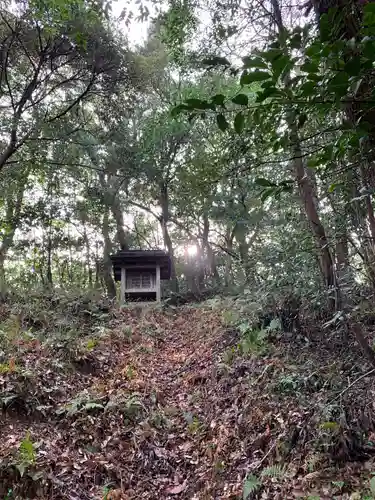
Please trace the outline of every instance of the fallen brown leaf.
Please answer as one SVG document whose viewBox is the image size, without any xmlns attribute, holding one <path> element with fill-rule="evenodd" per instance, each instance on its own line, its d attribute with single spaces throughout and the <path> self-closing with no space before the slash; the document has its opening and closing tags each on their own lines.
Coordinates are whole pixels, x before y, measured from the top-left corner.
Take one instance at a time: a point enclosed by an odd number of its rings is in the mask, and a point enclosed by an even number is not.
<svg viewBox="0 0 375 500">
<path fill-rule="evenodd" d="M 181 484 L 176 486 L 170 487 L 166 489 L 166 493 L 172 495 L 176 495 L 181 493 L 186 489 L 187 483 L 185 480 L 184 483 Z"/>
</svg>

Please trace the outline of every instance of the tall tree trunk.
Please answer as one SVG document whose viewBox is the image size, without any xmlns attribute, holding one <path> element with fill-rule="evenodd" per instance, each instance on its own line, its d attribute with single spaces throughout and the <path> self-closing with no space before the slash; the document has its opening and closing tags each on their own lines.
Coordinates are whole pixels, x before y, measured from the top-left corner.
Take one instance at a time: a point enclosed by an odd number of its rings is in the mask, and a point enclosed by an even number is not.
<svg viewBox="0 0 375 500">
<path fill-rule="evenodd" d="M 372 242 L 371 233 L 369 233 L 369 227 L 367 218 L 368 212 L 368 205 L 366 208 L 360 199 L 360 191 L 357 177 L 351 174 L 348 184 L 351 188 L 351 193 L 348 202 L 351 208 L 350 214 L 351 216 L 352 224 L 356 229 L 357 234 L 360 244 L 361 256 L 363 260 L 366 273 L 369 282 L 372 287 L 375 288 L 375 258 L 374 249 Z"/>
<path fill-rule="evenodd" d="M 227 251 L 225 258 L 225 264 L 224 279 L 225 287 L 228 288 L 232 285 L 232 257 L 231 253 L 233 253 L 233 241 L 234 235 L 232 229 L 228 226 L 226 231 L 225 240 L 225 244 Z"/>
<path fill-rule="evenodd" d="M 103 172 L 99 172 L 99 178 L 104 195 L 104 204 L 108 207 L 111 212 L 116 223 L 116 234 L 119 245 L 122 250 L 129 250 L 128 236 L 125 230 L 124 225 L 124 220 L 123 213 L 121 205 L 118 194 L 118 187 L 110 174 L 106 174 Z"/>
<path fill-rule="evenodd" d="M 0 298 L 6 296 L 6 283 L 5 262 L 9 251 L 13 244 L 15 233 L 21 221 L 21 212 L 24 194 L 28 177 L 28 169 L 18 181 L 18 185 L 14 193 L 11 189 L 5 201 L 6 208 L 5 209 L 5 221 L 4 228 L 1 235 L 0 252 Z"/>
<path fill-rule="evenodd" d="M 162 215 L 160 219 L 160 222 L 163 236 L 164 244 L 168 251 L 170 257 L 171 263 L 171 290 L 176 293 L 178 293 L 179 287 L 175 264 L 175 258 L 173 244 L 169 232 L 168 227 L 169 217 L 170 219 L 169 210 L 169 203 L 168 190 L 166 185 L 163 181 L 160 185 L 160 189 L 159 200 L 161 207 L 162 211 Z"/>
<path fill-rule="evenodd" d="M 47 243 L 47 271 L 46 273 L 47 283 L 51 288 L 53 285 L 52 264 L 52 243 L 51 228 L 50 226 L 48 230 Z"/>
<path fill-rule="evenodd" d="M 324 227 L 318 214 L 314 200 L 315 196 L 304 166 L 302 152 L 300 146 L 298 134 L 294 122 L 289 121 L 289 125 L 291 129 L 291 137 L 293 145 L 294 169 L 295 176 L 298 184 L 300 195 L 310 227 L 315 239 L 319 252 L 321 263 L 321 268 L 326 287 L 328 288 L 333 287 L 335 283 L 333 261 L 330 251 Z"/>
<path fill-rule="evenodd" d="M 209 218 L 207 213 L 203 213 L 203 232 L 202 239 L 203 247 L 205 250 L 207 262 L 213 281 L 214 285 L 219 286 L 220 284 L 220 278 L 217 267 L 215 255 L 210 244 L 209 239 L 209 233 L 210 227 L 209 222 Z"/>
<path fill-rule="evenodd" d="M 95 246 L 95 288 L 98 289 L 100 288 L 101 277 L 100 266 L 99 247 L 99 243 L 96 239 Z"/>
<path fill-rule="evenodd" d="M 295 114 L 291 105 L 286 115 L 286 120 L 289 128 L 292 147 L 293 163 L 293 170 L 298 186 L 300 195 L 311 230 L 314 236 L 317 247 L 319 251 L 322 272 L 326 288 L 329 290 L 336 285 L 335 281 L 333 261 L 327 239 L 325 230 L 318 213 L 315 199 L 317 198 L 310 181 L 308 173 L 305 167 L 303 157 L 296 120 Z M 279 0 L 271 0 L 275 20 L 279 34 L 281 45 L 285 34 L 285 29 L 283 23 Z M 330 294 L 329 304 L 332 309 L 335 307 L 335 299 Z M 288 87 L 290 83 L 290 76 L 288 73 L 284 78 L 285 85 Z M 285 51 L 287 49 L 284 44 Z"/>
<path fill-rule="evenodd" d="M 85 277 L 85 283 L 86 285 L 88 279 L 88 284 L 91 289 L 93 286 L 93 271 L 91 265 L 90 245 L 86 229 L 86 226 L 84 229 L 84 240 L 86 256 L 86 261 L 87 279 Z"/>
<path fill-rule="evenodd" d="M 109 298 L 112 299 L 116 298 L 116 288 L 114 280 L 112 274 L 112 263 L 110 258 L 112 247 L 110 239 L 109 222 L 109 209 L 105 206 L 104 211 L 102 227 L 102 233 L 104 242 L 103 257 L 103 265 L 102 272 L 103 278 L 107 292 Z"/>
<path fill-rule="evenodd" d="M 111 206 L 111 211 L 116 223 L 117 239 L 120 246 L 121 250 L 129 250 L 128 236 L 125 230 L 124 225 L 124 220 L 123 213 L 120 201 L 117 195 L 114 194 Z"/>
</svg>

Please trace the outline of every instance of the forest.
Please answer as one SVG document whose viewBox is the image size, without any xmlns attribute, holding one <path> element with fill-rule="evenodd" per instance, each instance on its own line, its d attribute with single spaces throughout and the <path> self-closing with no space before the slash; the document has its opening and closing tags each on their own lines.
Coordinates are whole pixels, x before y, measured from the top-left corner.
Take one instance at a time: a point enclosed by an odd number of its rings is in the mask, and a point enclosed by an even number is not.
<svg viewBox="0 0 375 500">
<path fill-rule="evenodd" d="M 375 96 L 375 0 L 7 0 L 0 0 L 0 499 L 134 500 L 179 498 L 188 500 L 239 499 L 371 500 L 375 498 Z M 121 304 L 111 256 L 119 250 L 166 250 L 170 259 L 170 279 L 162 282 L 161 303 Z"/>
</svg>

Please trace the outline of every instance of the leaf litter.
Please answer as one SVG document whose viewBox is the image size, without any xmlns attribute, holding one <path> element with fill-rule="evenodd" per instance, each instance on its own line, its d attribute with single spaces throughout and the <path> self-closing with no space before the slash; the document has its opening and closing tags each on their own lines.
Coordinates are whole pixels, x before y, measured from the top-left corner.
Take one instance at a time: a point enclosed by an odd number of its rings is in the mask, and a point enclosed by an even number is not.
<svg viewBox="0 0 375 500">
<path fill-rule="evenodd" d="M 105 499 L 232 499 L 245 497 L 266 499 L 319 498 L 355 499 L 357 494 L 371 494 L 375 432 L 373 414 L 374 386 L 371 378 L 346 393 L 344 401 L 328 404 L 347 381 L 345 375 L 359 368 L 345 356 L 333 351 L 329 341 L 316 348 L 279 337 L 270 342 L 265 352 L 242 355 L 238 349 L 239 333 L 226 327 L 221 311 L 214 308 L 186 306 L 166 311 L 154 307 L 113 309 L 102 328 L 85 328 L 72 345 L 61 345 L 47 337 L 43 340 L 27 339 L 9 347 L 7 364 L 0 373 L 0 395 L 3 408 L 0 425 L 0 498 Z M 27 436 L 31 443 L 33 460 L 20 462 L 19 451 Z"/>
</svg>

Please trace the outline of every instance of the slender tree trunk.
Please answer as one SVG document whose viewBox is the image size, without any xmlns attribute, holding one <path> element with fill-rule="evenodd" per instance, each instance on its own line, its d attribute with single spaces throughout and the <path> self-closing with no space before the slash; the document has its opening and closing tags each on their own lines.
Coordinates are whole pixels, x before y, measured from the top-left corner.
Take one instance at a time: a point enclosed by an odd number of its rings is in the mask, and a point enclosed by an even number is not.
<svg viewBox="0 0 375 500">
<path fill-rule="evenodd" d="M 368 265 L 369 269 L 368 272 L 372 279 L 373 285 L 375 288 L 375 219 L 373 205 L 372 200 L 370 194 L 365 195 L 365 203 L 367 219 L 366 230 L 366 234 L 368 234 L 367 242 L 365 242 L 367 257 Z M 363 152 L 362 157 L 362 161 L 359 169 L 361 181 L 362 188 L 367 192 L 369 191 L 368 172 L 369 168 L 364 165 L 368 163 L 365 156 L 365 152 Z"/>
<path fill-rule="evenodd" d="M 99 248 L 99 244 L 97 240 L 95 243 L 95 287 L 96 289 L 100 289 L 101 283 L 101 276 L 100 265 Z"/>
<path fill-rule="evenodd" d="M 117 237 L 121 250 L 129 250 L 128 236 L 125 230 L 124 225 L 124 220 L 122 208 L 119 200 L 117 195 L 114 195 L 111 206 L 111 211 L 114 218 L 116 222 Z"/>
<path fill-rule="evenodd" d="M 105 174 L 104 172 L 100 172 L 99 177 L 100 182 L 103 190 L 105 194 L 105 200 L 104 202 L 111 212 L 116 223 L 116 234 L 119 245 L 122 250 L 129 250 L 128 236 L 125 230 L 124 225 L 124 220 L 123 213 L 120 201 L 118 195 L 118 188 L 115 184 L 110 174 Z"/>
<path fill-rule="evenodd" d="M 361 256 L 363 260 L 366 273 L 369 282 L 372 287 L 375 288 L 375 258 L 374 249 L 372 242 L 371 233 L 369 233 L 369 228 L 367 218 L 367 211 L 359 199 L 360 197 L 360 192 L 357 178 L 350 179 L 350 184 L 352 189 L 351 196 L 352 201 L 350 205 L 352 208 L 351 213 L 352 223 L 356 230 L 360 244 Z"/>
<path fill-rule="evenodd" d="M 7 288 L 6 284 L 5 263 L 5 255 L 4 255 L 0 253 L 0 301 L 5 299 L 6 298 Z"/>
<path fill-rule="evenodd" d="M 325 283 L 327 288 L 334 286 L 334 273 L 333 262 L 328 243 L 324 227 L 319 217 L 314 200 L 315 197 L 303 164 L 302 153 L 300 148 L 298 135 L 293 124 L 288 123 L 292 130 L 293 151 L 294 161 L 294 172 L 298 185 L 301 198 L 310 227 L 315 239 L 320 255 L 321 267 Z"/>
<path fill-rule="evenodd" d="M 90 245 L 86 229 L 86 226 L 84 229 L 84 239 L 86 258 L 86 263 L 85 267 L 87 274 L 87 276 L 85 276 L 85 285 L 87 285 L 87 281 L 90 288 L 94 287 L 93 286 L 93 273 L 91 265 L 90 246 Z"/>
<path fill-rule="evenodd" d="M 244 280 L 244 284 L 249 282 L 251 272 L 250 268 L 249 257 L 249 244 L 246 239 L 247 233 L 246 227 L 242 224 L 237 223 L 233 231 L 235 238 L 237 242 L 243 270 Z"/>
<path fill-rule="evenodd" d="M 215 255 L 209 242 L 209 232 L 210 228 L 209 223 L 209 217 L 205 212 L 203 215 L 203 233 L 202 237 L 203 247 L 205 249 L 207 262 L 210 271 L 210 275 L 211 275 L 213 279 L 214 285 L 219 286 L 220 284 L 220 278 L 217 267 L 216 262 Z"/>
<path fill-rule="evenodd" d="M 228 252 L 225 256 L 225 264 L 224 279 L 225 287 L 228 288 L 231 286 L 232 282 L 232 258 L 231 254 L 233 251 L 233 232 L 231 228 L 227 227 L 225 242 L 226 248 Z"/>
<path fill-rule="evenodd" d="M 13 244 L 15 233 L 21 221 L 21 212 L 24 194 L 28 177 L 28 170 L 20 180 L 15 193 L 10 192 L 5 202 L 6 206 L 5 213 L 6 211 L 6 229 L 3 230 L 2 239 L 0 246 L 0 298 L 5 296 L 7 287 L 6 283 L 5 262 L 9 251 Z"/>
<path fill-rule="evenodd" d="M 49 222 L 47 241 L 47 273 L 46 271 L 47 284 L 52 288 L 53 284 L 52 265 L 52 228 L 51 219 Z"/>
<path fill-rule="evenodd" d="M 162 215 L 160 219 L 160 222 L 163 236 L 164 244 L 168 251 L 170 257 L 171 263 L 171 290 L 176 293 L 178 293 L 179 287 L 175 264 L 175 258 L 173 244 L 169 232 L 168 228 L 169 216 L 169 203 L 168 190 L 166 185 L 164 182 L 160 184 L 160 189 L 159 200 L 162 210 Z"/>
<path fill-rule="evenodd" d="M 112 263 L 110 258 L 111 252 L 112 247 L 110 239 L 109 222 L 109 210 L 106 206 L 104 210 L 102 229 L 102 233 L 104 241 L 103 258 L 103 268 L 102 272 L 103 278 L 107 292 L 109 298 L 112 299 L 116 298 L 116 288 L 114 280 L 112 274 Z"/>
<path fill-rule="evenodd" d="M 292 146 L 294 174 L 298 184 L 300 195 L 310 227 L 315 239 L 320 254 L 321 268 L 326 288 L 330 289 L 335 286 L 335 281 L 333 261 L 329 247 L 324 227 L 319 217 L 315 199 L 317 198 L 310 181 L 309 176 L 304 164 L 295 114 L 292 107 L 287 111 L 286 119 L 290 132 L 290 137 Z M 283 23 L 279 0 L 271 0 L 274 15 L 280 38 L 282 40 L 285 33 L 285 29 Z M 330 295 L 329 303 L 332 310 L 335 306 L 335 299 Z M 285 85 L 289 87 L 290 77 L 288 73 L 284 78 Z"/>
</svg>

